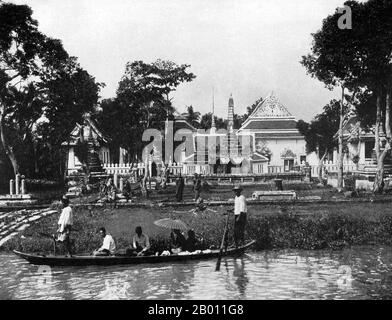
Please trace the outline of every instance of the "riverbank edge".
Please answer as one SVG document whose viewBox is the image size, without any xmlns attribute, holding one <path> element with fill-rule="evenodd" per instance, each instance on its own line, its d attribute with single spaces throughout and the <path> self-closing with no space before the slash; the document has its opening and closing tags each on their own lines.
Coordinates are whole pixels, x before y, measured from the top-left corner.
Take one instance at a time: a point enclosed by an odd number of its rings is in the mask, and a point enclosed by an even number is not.
<svg viewBox="0 0 392 320">
<path fill-rule="evenodd" d="M 323 199 L 319 200 L 309 199 L 274 200 L 247 200 L 248 205 L 291 205 L 299 204 L 297 205 L 316 204 L 335 204 L 358 203 L 392 203 L 392 197 L 380 198 L 374 197 L 376 198 L 358 198 L 336 199 Z M 105 208 L 109 207 L 124 208 L 131 208 L 174 207 L 195 207 L 195 201 L 191 201 L 189 202 L 154 202 L 150 203 L 144 202 L 135 203 L 131 202 L 101 203 L 71 203 L 72 206 L 76 208 Z M 52 204 L 42 204 L 38 205 L 16 206 L 0 206 L 0 212 L 4 212 L 16 210 L 29 210 L 48 209 L 52 208 Z M 206 201 L 205 204 L 209 206 L 223 206 L 232 205 L 234 202 L 233 198 L 226 201 Z"/>
<path fill-rule="evenodd" d="M 247 227 L 247 239 L 257 240 L 255 250 L 282 249 L 290 249 L 294 248 L 307 250 L 328 249 L 336 250 L 355 245 L 370 245 L 375 244 L 392 245 L 392 214 L 386 209 L 390 207 L 381 203 L 391 203 L 385 199 L 380 199 L 376 201 L 366 201 L 373 204 L 365 206 L 363 213 L 361 208 L 364 201 L 356 201 L 356 206 L 352 205 L 354 201 L 334 202 L 336 205 L 343 204 L 342 208 L 336 207 L 330 210 L 317 212 L 317 209 L 305 212 L 301 209 L 297 212 L 292 202 L 273 202 L 271 206 L 276 207 L 272 214 L 261 211 L 249 216 Z M 83 205 L 74 205 L 75 211 L 81 212 L 79 224 L 85 232 L 76 234 L 79 248 L 88 251 L 99 244 L 90 239 L 99 226 L 106 225 L 110 219 L 121 225 L 128 223 L 133 226 L 143 221 L 144 226 L 152 225 L 155 220 L 166 217 L 166 213 L 156 206 L 149 205 L 147 209 L 155 208 L 146 216 L 144 210 L 134 210 L 131 215 L 127 207 L 95 206 Z M 190 226 L 212 245 L 218 246 L 221 240 L 224 223 L 223 208 L 220 213 L 195 215 L 185 211 L 178 217 Z M 26 231 L 21 233 L 5 246 L 9 251 L 15 248 L 20 251 L 21 246 L 28 252 L 36 252 L 44 248 L 41 241 L 37 237 L 42 230 L 55 225 L 56 221 L 52 219 L 52 221 L 33 223 Z M 168 245 L 168 239 L 155 235 L 147 230 L 159 247 Z M 123 246 L 129 245 L 128 233 L 125 238 L 121 235 L 117 238 Z M 21 244 L 24 235 L 33 241 L 26 246 Z M 256 204 L 261 205 L 258 200 Z M 284 208 L 288 203 L 289 207 Z"/>
</svg>

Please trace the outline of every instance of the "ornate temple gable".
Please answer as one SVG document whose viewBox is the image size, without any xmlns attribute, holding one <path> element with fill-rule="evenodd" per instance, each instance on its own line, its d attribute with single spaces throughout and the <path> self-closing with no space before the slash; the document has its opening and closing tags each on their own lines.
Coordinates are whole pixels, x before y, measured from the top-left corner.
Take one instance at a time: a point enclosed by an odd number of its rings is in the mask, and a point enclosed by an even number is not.
<svg viewBox="0 0 392 320">
<path fill-rule="evenodd" d="M 272 92 L 266 99 L 259 103 L 259 104 L 249 118 L 251 119 L 254 118 L 288 118 L 293 119 L 294 117 L 292 115 L 286 108 Z"/>
<path fill-rule="evenodd" d="M 287 132 L 289 131 L 300 135 L 297 128 L 297 123 L 295 118 L 279 100 L 272 92 L 270 95 L 266 97 L 263 101 L 258 104 L 254 111 L 242 125 L 243 126 L 239 129 L 239 133 L 246 130 L 250 130 L 253 132 L 263 132 L 272 130 L 278 132 Z"/>
<path fill-rule="evenodd" d="M 294 159 L 298 156 L 290 149 L 285 148 L 281 153 L 281 158 L 284 159 Z"/>
<path fill-rule="evenodd" d="M 83 121 L 83 126 L 77 123 L 66 141 L 61 144 L 64 145 L 73 145 L 77 144 L 80 139 L 83 133 L 83 138 L 86 142 L 90 137 L 96 142 L 104 143 L 104 144 L 108 143 L 110 139 L 105 136 L 97 127 L 94 122 L 89 115 L 85 115 Z"/>
</svg>

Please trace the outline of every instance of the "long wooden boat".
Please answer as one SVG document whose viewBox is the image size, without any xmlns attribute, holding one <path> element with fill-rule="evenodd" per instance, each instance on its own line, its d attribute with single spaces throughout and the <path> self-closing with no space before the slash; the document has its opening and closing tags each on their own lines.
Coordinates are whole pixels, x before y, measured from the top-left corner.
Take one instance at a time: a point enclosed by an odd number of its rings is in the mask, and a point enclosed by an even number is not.
<svg viewBox="0 0 392 320">
<path fill-rule="evenodd" d="M 204 260 L 218 257 L 220 250 L 209 250 L 205 253 L 191 254 L 188 255 L 174 254 L 167 256 L 129 256 L 123 255 L 105 256 L 79 255 L 75 255 L 71 257 L 64 256 L 44 255 L 40 255 L 24 253 L 14 250 L 13 252 L 20 257 L 28 261 L 29 263 L 37 265 L 62 266 L 83 266 L 98 265 L 102 266 L 109 265 L 124 265 L 131 264 L 154 263 L 167 263 L 180 261 L 197 260 Z M 229 248 L 223 252 L 222 256 L 234 256 L 242 254 L 247 249 L 253 245 L 256 241 L 250 241 L 249 243 L 237 248 Z"/>
</svg>

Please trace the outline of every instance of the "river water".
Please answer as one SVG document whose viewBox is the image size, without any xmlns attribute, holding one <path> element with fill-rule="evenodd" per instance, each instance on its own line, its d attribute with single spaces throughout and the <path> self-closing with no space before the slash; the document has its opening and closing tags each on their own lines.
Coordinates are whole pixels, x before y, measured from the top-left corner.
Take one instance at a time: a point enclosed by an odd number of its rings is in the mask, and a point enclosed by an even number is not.
<svg viewBox="0 0 392 320">
<path fill-rule="evenodd" d="M 250 252 L 239 258 L 223 258 L 220 272 L 214 272 L 216 260 L 168 264 L 98 267 L 62 267 L 34 266 L 10 254 L 0 254 L 0 299 L 240 299 L 392 299 L 392 247 L 366 246 L 349 248 L 341 251 L 315 251 L 293 250 Z"/>
</svg>

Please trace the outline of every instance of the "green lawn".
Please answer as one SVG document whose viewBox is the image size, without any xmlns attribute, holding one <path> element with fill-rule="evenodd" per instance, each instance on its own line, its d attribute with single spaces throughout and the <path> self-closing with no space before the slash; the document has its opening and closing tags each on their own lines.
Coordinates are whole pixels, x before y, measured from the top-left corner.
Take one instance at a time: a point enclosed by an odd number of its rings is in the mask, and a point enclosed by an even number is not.
<svg viewBox="0 0 392 320">
<path fill-rule="evenodd" d="M 257 248 L 261 249 L 270 248 L 301 248 L 305 249 L 340 248 L 348 245 L 381 243 L 386 244 L 392 244 L 392 217 L 389 203 L 338 203 L 334 204 L 278 205 L 249 205 L 247 237 L 257 240 Z M 103 226 L 115 237 L 119 248 L 126 248 L 130 243 L 135 227 L 139 225 L 152 238 L 155 250 L 160 251 L 168 245 L 169 231 L 154 225 L 155 220 L 168 217 L 181 219 L 185 222 L 206 240 L 208 245 L 219 246 L 224 226 L 224 213 L 229 206 L 212 207 L 204 212 L 196 214 L 190 212 L 191 207 L 174 208 L 154 206 L 150 208 L 101 208 L 90 211 L 86 209 L 74 208 L 76 231 L 72 234 L 75 241 L 75 251 L 79 253 L 90 252 L 101 245 L 96 231 Z M 41 237 L 40 233 L 54 233 L 59 215 L 54 215 L 39 221 L 20 235 L 7 243 L 6 248 L 11 249 L 17 249 L 30 252 L 49 252 L 52 248 L 51 240 Z M 233 221 L 229 220 L 232 227 Z"/>
</svg>

